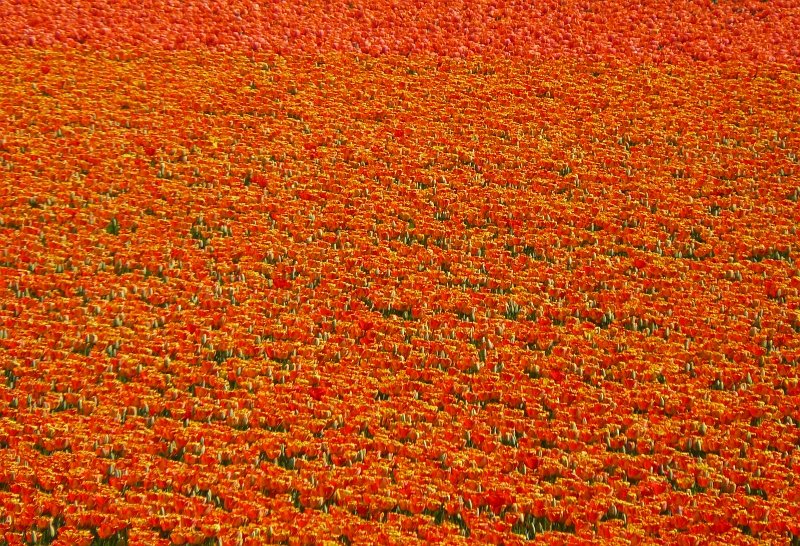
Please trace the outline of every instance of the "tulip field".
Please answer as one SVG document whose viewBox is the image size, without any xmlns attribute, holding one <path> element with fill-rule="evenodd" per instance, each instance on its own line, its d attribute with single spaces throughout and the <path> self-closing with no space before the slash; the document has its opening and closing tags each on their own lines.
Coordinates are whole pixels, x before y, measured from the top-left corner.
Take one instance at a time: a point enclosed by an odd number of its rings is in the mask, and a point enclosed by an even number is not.
<svg viewBox="0 0 800 546">
<path fill-rule="evenodd" d="M 604 0 L 283 1 L 217 0 L 0 0 L 0 529 L 0 545 L 489 544 L 800 544 L 800 9 L 796 0 L 646 0 L 628 5 Z"/>
</svg>

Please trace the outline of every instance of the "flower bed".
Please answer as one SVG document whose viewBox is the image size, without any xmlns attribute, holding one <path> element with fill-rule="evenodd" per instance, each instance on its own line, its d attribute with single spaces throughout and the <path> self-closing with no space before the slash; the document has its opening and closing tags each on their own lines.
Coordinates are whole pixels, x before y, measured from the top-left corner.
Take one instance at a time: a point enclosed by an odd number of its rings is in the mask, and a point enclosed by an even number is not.
<svg viewBox="0 0 800 546">
<path fill-rule="evenodd" d="M 0 543 L 16 544 L 459 543 L 620 543 L 793 542 L 800 541 L 797 446 L 800 441 L 798 221 L 799 87 L 791 49 L 771 51 L 782 63 L 755 64 L 784 36 L 757 48 L 746 41 L 710 56 L 722 61 L 741 50 L 751 55 L 727 62 L 690 62 L 691 46 L 665 64 L 644 63 L 626 41 L 620 57 L 589 54 L 592 42 L 559 59 L 560 44 L 530 63 L 517 41 L 502 56 L 458 56 L 455 42 L 418 43 L 412 31 L 432 13 L 385 31 L 387 52 L 351 53 L 329 45 L 348 29 L 386 29 L 355 7 L 350 28 L 334 16 L 331 33 L 293 35 L 293 55 L 269 41 L 246 54 L 232 46 L 229 19 L 204 18 L 174 53 L 139 43 L 139 25 L 159 29 L 169 10 L 145 3 L 155 22 L 118 23 L 126 10 L 111 11 L 106 33 L 89 14 L 84 46 L 66 42 L 50 49 L 23 46 L 23 35 L 39 46 L 53 32 L 47 9 L 24 3 L 0 7 L 30 23 L 5 32 L 0 79 L 0 432 Z M 411 40 L 429 54 L 397 55 Z M 784 10 L 770 3 L 766 23 Z M 295 13 L 281 23 L 299 29 Z"/>
</svg>

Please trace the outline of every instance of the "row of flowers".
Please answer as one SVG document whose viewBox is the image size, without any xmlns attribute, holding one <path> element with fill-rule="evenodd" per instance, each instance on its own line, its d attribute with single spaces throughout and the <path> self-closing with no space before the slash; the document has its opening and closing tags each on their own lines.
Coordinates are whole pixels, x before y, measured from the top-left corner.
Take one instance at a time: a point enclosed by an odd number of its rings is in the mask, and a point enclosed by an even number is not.
<svg viewBox="0 0 800 546">
<path fill-rule="evenodd" d="M 333 53 L 293 60 L 185 53 L 124 59 L 100 53 L 44 53 L 19 51 L 2 77 L 0 165 L 9 184 L 0 185 L 0 514 L 0 531 L 8 543 L 161 543 L 314 542 L 321 537 L 348 542 L 521 541 L 538 537 L 557 543 L 605 540 L 700 543 L 708 532 L 730 542 L 800 537 L 794 480 L 800 419 L 797 212 L 796 78 L 776 68 L 753 71 L 746 65 L 661 69 L 561 62 L 540 65 L 391 57 L 380 60 Z"/>
<path fill-rule="evenodd" d="M 430 4 L 315 0 L 266 6 L 250 0 L 228 0 L 213 5 L 195 0 L 182 3 L 180 9 L 169 0 L 150 0 L 129 4 L 81 0 L 74 2 L 13 2 L 0 5 L 0 18 L 7 23 L 0 31 L 0 45 L 43 48 L 127 49 L 141 47 L 174 50 L 200 49 L 227 52 L 262 51 L 292 55 L 334 51 L 373 55 L 435 55 L 500 58 L 508 56 L 529 60 L 571 58 L 658 62 L 717 61 L 782 62 L 797 68 L 800 57 L 797 7 L 789 0 L 766 4 L 753 0 L 738 3 L 678 1 L 666 7 L 658 3 L 641 3 L 622 7 L 612 2 L 545 1 L 534 4 L 492 0 L 481 0 L 467 3 L 450 0 Z"/>
</svg>

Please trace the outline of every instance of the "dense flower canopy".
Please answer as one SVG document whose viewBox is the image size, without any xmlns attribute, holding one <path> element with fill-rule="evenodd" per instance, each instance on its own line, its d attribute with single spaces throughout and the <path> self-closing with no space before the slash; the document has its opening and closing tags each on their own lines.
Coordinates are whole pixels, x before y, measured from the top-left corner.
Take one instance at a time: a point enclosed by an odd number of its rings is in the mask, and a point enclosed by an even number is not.
<svg viewBox="0 0 800 546">
<path fill-rule="evenodd" d="M 652 0 L 630 3 L 607 0 L 545 0 L 534 2 L 515 0 L 370 1 L 362 0 L 314 0 L 261 2 L 254 0 L 226 0 L 218 3 L 205 0 L 57 0 L 19 0 L 0 3 L 0 45 L 23 45 L 48 48 L 66 46 L 178 49 L 210 48 L 223 51 L 267 51 L 291 56 L 326 51 L 405 55 L 428 54 L 451 56 L 508 56 L 520 60 L 560 57 L 598 60 L 618 56 L 630 62 L 718 61 L 779 62 L 797 67 L 800 59 L 800 11 L 795 0 L 679 0 L 666 3 Z"/>
<path fill-rule="evenodd" d="M 49 1 L 0 4 L 0 271 L 0 544 L 521 543 L 533 539 L 555 544 L 797 543 L 800 539 L 800 307 L 798 258 L 800 118 L 800 20 L 792 2 L 645 2 L 629 6 L 608 2 L 447 2 L 439 3 L 75 2 Z"/>
</svg>

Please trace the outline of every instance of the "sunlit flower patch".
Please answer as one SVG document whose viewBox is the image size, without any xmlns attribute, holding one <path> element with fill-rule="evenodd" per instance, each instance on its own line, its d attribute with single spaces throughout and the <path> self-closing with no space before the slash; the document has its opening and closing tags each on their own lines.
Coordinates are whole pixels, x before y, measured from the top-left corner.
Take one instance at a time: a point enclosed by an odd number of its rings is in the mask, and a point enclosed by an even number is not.
<svg viewBox="0 0 800 546">
<path fill-rule="evenodd" d="M 724 48 L 708 38 L 709 55 L 665 37 L 665 52 L 628 37 L 611 53 L 591 49 L 616 28 L 620 13 L 583 45 L 543 40 L 543 52 L 528 55 L 538 23 L 515 23 L 509 8 L 490 11 L 471 39 L 418 41 L 416 31 L 439 7 L 413 20 L 348 4 L 316 31 L 297 21 L 317 21 L 320 7 L 302 13 L 252 4 L 206 17 L 190 2 L 185 32 L 141 34 L 168 24 L 161 2 L 90 12 L 64 8 L 65 21 L 85 20 L 84 31 L 52 27 L 57 3 L 0 5 L 14 21 L 0 39 L 0 309 L 0 544 L 39 544 L 490 543 L 619 544 L 796 543 L 800 540 L 800 372 L 800 276 L 798 272 L 800 93 L 790 9 L 772 4 L 744 5 L 750 30 Z M 276 16 L 289 31 L 284 40 L 243 28 Z M 702 9 L 728 13 L 731 26 L 746 15 L 723 1 Z M 718 22 L 703 11 L 686 36 L 705 32 Z M 752 28 L 768 29 L 776 39 L 755 43 Z M 360 51 L 334 43 L 350 32 Z M 153 16 L 124 24 L 130 13 Z"/>
</svg>

